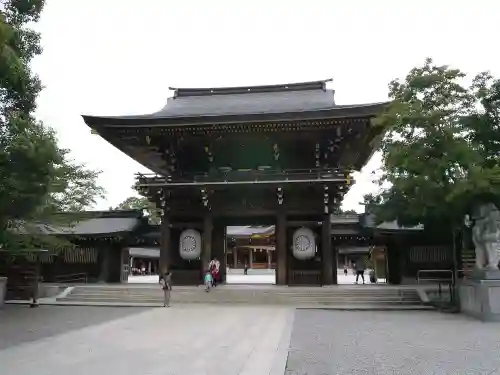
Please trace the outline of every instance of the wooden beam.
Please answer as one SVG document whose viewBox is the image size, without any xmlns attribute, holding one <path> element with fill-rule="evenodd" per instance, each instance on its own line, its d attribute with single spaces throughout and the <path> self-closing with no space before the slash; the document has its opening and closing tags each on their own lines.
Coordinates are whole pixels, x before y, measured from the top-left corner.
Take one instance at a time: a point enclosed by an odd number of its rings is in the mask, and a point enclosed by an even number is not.
<svg viewBox="0 0 500 375">
<path fill-rule="evenodd" d="M 322 253 L 321 255 L 322 267 L 323 285 L 329 285 L 336 284 L 336 271 L 333 270 L 334 262 L 332 243 L 330 214 L 325 214 L 323 218 L 322 228 L 321 243 L 321 249 Z"/>
<path fill-rule="evenodd" d="M 288 279 L 288 263 L 287 244 L 286 215 L 284 210 L 279 210 L 277 214 L 276 221 L 276 249 L 277 253 L 276 280 L 276 284 L 281 285 L 287 285 Z"/>
<path fill-rule="evenodd" d="M 207 213 L 204 218 L 203 227 L 203 250 L 202 255 L 201 270 L 202 274 L 208 266 L 212 258 L 212 242 L 213 220 L 211 213 Z"/>
<path fill-rule="evenodd" d="M 287 227 L 317 227 L 322 226 L 322 222 L 320 221 L 287 221 Z"/>
<path fill-rule="evenodd" d="M 162 217 L 162 221 L 160 227 L 161 232 L 160 247 L 160 255 L 159 264 L 160 272 L 164 274 L 168 270 L 170 270 L 172 257 L 172 253 L 175 249 L 172 249 L 171 232 L 170 223 L 168 213 L 165 212 Z"/>
</svg>

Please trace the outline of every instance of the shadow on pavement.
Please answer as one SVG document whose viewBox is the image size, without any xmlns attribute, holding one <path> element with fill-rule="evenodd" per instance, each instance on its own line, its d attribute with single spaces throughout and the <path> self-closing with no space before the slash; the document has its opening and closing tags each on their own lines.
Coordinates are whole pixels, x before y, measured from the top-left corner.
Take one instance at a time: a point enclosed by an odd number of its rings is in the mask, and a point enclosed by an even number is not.
<svg viewBox="0 0 500 375">
<path fill-rule="evenodd" d="M 147 308 L 127 308 L 127 309 L 111 307 L 84 307 L 62 306 L 41 306 L 37 308 L 29 308 L 29 306 L 19 305 L 7 305 L 0 309 L 0 350 L 24 343 L 38 340 L 91 326 L 147 311 Z"/>
</svg>

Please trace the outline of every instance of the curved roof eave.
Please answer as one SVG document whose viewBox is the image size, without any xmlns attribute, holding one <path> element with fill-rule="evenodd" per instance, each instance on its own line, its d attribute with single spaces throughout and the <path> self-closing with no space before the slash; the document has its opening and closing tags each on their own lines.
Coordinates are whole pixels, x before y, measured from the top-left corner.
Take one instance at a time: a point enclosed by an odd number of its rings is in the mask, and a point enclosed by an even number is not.
<svg viewBox="0 0 500 375">
<path fill-rule="evenodd" d="M 387 106 L 389 102 L 381 102 L 376 103 L 353 105 L 336 105 L 329 108 L 315 110 L 311 110 L 288 112 L 268 112 L 241 114 L 207 115 L 191 116 L 158 116 L 157 114 L 139 115 L 117 116 L 99 116 L 81 115 L 87 125 L 93 128 L 101 126 L 111 127 L 120 126 L 170 126 L 189 125 L 217 123 L 226 123 L 241 122 L 298 120 L 296 119 L 310 120 L 330 118 L 341 118 L 374 117 L 379 113 Z"/>
</svg>

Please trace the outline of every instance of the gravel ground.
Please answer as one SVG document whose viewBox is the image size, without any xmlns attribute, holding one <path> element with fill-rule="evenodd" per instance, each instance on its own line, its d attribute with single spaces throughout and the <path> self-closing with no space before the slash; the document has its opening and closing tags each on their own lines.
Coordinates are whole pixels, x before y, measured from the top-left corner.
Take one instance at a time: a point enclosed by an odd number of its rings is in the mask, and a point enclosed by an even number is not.
<svg viewBox="0 0 500 375">
<path fill-rule="evenodd" d="M 397 375 L 413 374 L 418 375 L 436 374 L 443 375 L 487 375 L 500 374 L 500 323 L 482 323 L 460 315 L 450 315 L 433 312 L 349 312 L 318 310 L 297 310 L 295 317 L 288 359 L 286 375 Z"/>
<path fill-rule="evenodd" d="M 0 311 L 0 350 L 27 342 L 61 334 L 66 332 L 83 328 L 114 320 L 123 317 L 139 313 L 148 309 L 142 308 L 87 307 L 57 306 L 41 306 L 37 308 L 29 308 L 28 306 L 16 305 L 6 305 Z"/>
</svg>

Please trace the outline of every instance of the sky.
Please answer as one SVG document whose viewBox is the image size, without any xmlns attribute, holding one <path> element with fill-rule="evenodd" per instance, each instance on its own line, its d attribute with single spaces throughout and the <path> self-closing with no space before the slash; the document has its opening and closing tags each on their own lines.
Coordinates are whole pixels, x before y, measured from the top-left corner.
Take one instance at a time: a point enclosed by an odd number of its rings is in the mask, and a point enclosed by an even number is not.
<svg viewBox="0 0 500 375">
<path fill-rule="evenodd" d="M 98 202 L 94 209 L 105 209 L 118 204 L 135 193 L 131 188 L 136 172 L 148 172 L 145 168 L 90 131 L 81 118 L 81 114 L 98 115 L 146 114 L 160 110 L 172 94 L 168 87 L 212 87 L 290 83 L 334 78 L 329 87 L 335 89 L 337 105 L 387 101 L 388 84 L 392 79 L 404 77 L 412 67 L 422 64 L 426 57 L 433 57 L 436 63 L 452 65 L 472 74 L 487 69 L 500 76 L 500 55 L 494 35 L 500 36 L 498 22 L 500 4 L 495 0 L 418 1 L 366 0 L 140 0 L 46 0 L 46 6 L 36 29 L 41 33 L 44 52 L 33 61 L 33 68 L 40 76 L 45 87 L 39 98 L 37 116 L 46 124 L 56 129 L 62 147 L 68 148 L 76 161 L 102 171 L 99 182 L 107 191 L 106 198 Z M 345 197 L 343 208 L 363 212 L 361 202 L 364 194 L 376 191 L 372 176 L 380 167 L 380 156 L 375 155 L 361 172 L 355 175 L 356 183 Z"/>
</svg>

